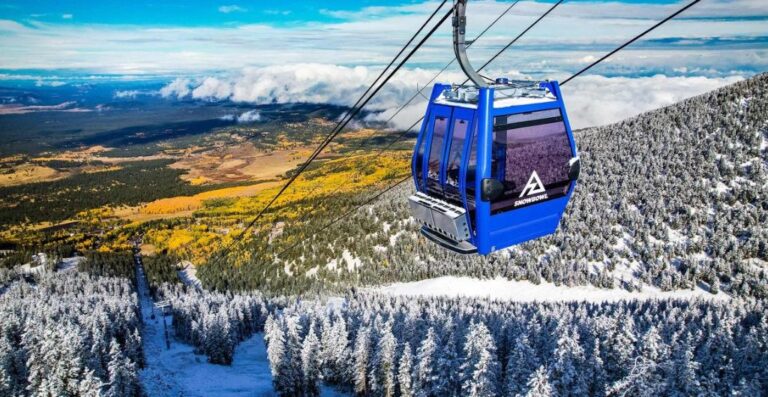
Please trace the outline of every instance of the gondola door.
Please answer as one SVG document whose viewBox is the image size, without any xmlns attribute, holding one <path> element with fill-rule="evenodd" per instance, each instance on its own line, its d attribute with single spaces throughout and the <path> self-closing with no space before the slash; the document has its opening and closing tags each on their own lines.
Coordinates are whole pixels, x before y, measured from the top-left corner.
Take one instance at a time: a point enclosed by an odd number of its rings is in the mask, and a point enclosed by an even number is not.
<svg viewBox="0 0 768 397">
<path fill-rule="evenodd" d="M 479 149 L 479 156 L 489 153 L 484 162 L 481 198 L 483 212 L 478 216 L 482 233 L 478 240 L 479 253 L 486 253 L 553 233 L 557 228 L 577 180 L 570 167 L 577 157 L 575 145 L 562 102 L 558 102 L 542 105 L 521 106 L 513 108 L 490 110 L 489 121 L 482 129 L 483 144 Z"/>
</svg>

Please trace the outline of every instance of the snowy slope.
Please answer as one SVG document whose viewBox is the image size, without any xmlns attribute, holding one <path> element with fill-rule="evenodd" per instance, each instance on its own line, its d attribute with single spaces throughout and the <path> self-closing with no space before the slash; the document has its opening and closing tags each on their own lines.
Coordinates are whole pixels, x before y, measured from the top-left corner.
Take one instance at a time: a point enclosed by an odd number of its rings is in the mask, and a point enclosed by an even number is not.
<svg viewBox="0 0 768 397">
<path fill-rule="evenodd" d="M 172 347 L 167 348 L 164 335 L 163 317 L 150 296 L 145 277 L 139 270 L 138 287 L 144 324 L 142 335 L 145 355 L 147 363 L 140 376 L 146 392 L 151 396 L 274 396 L 271 377 L 262 334 L 258 334 L 240 344 L 235 352 L 233 366 L 221 366 L 208 363 L 205 356 L 195 354 L 192 346 L 178 342 L 173 336 L 172 319 L 169 315 L 166 319 Z"/>
<path fill-rule="evenodd" d="M 211 396 L 230 397 L 251 396 L 274 396 L 271 374 L 267 357 L 263 334 L 257 334 L 239 344 L 235 351 L 232 366 L 217 365 L 209 363 L 205 355 L 195 354 L 194 347 L 179 341 L 173 336 L 172 316 L 165 317 L 170 335 L 170 350 L 166 345 L 162 314 L 152 299 L 143 274 L 139 270 L 138 285 L 142 315 L 144 323 L 142 334 L 146 365 L 140 374 L 141 381 L 148 396 L 198 397 Z M 324 387 L 322 395 L 328 397 L 343 395 Z"/>
<path fill-rule="evenodd" d="M 201 281 L 197 277 L 197 270 L 194 264 L 188 261 L 184 261 L 178 264 L 183 270 L 178 271 L 178 275 L 182 282 L 187 285 L 200 289 L 202 286 Z"/>
<path fill-rule="evenodd" d="M 375 291 L 390 295 L 413 296 L 432 296 L 486 298 L 518 302 L 551 302 L 570 301 L 611 302 L 625 300 L 669 299 L 696 299 L 729 300 L 729 296 L 722 292 L 714 295 L 700 288 L 693 290 L 680 290 L 665 292 L 653 287 L 645 287 L 639 292 L 632 292 L 622 289 L 606 289 L 589 286 L 558 286 L 552 283 L 544 282 L 537 285 L 529 281 L 517 281 L 499 277 L 488 280 L 484 280 L 467 277 L 458 277 L 448 276 L 415 282 L 397 283 L 373 289 Z"/>
</svg>

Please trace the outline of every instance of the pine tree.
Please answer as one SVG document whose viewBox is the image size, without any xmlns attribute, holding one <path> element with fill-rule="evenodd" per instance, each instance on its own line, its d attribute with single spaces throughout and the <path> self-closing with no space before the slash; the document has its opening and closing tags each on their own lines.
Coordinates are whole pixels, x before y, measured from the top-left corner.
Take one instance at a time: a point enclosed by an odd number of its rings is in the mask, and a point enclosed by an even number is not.
<svg viewBox="0 0 768 397">
<path fill-rule="evenodd" d="M 122 352 L 118 343 L 113 339 L 110 346 L 108 370 L 109 378 L 109 387 L 106 396 L 111 397 L 128 397 L 137 395 L 138 391 L 138 382 L 135 364 L 126 358 Z"/>
<path fill-rule="evenodd" d="M 204 317 L 203 323 L 204 343 L 204 352 L 208 357 L 210 362 L 216 364 L 231 365 L 234 353 L 234 344 L 232 338 L 229 319 L 225 309 L 221 307 L 217 313 L 210 313 Z"/>
<path fill-rule="evenodd" d="M 667 362 L 665 371 L 667 375 L 665 383 L 668 389 L 665 391 L 671 395 L 699 395 L 702 390 L 697 374 L 699 364 L 694 360 L 693 349 L 688 340 L 684 340 L 679 342 L 672 359 Z"/>
<path fill-rule="evenodd" d="M 471 397 L 494 396 L 498 395 L 499 385 L 499 367 L 496 356 L 496 348 L 491 335 L 486 326 L 482 322 L 471 323 L 466 339 L 464 350 L 464 359 L 461 368 L 463 382 L 462 387 L 462 394 Z"/>
<path fill-rule="evenodd" d="M 269 316 L 265 324 L 265 339 L 267 346 L 267 354 L 274 387 L 276 391 L 280 392 L 288 388 L 283 385 L 288 381 L 287 377 L 290 375 L 286 373 L 290 363 L 285 362 L 289 359 L 286 355 L 285 336 L 282 324 L 279 320 L 276 320 L 273 316 Z"/>
<path fill-rule="evenodd" d="M 404 343 L 398 369 L 398 385 L 399 395 L 403 397 L 413 397 L 412 380 L 412 361 L 413 359 L 410 344 L 408 343 Z"/>
<path fill-rule="evenodd" d="M 289 317 L 285 319 L 285 336 L 286 358 L 283 362 L 287 365 L 283 371 L 285 381 L 286 379 L 284 394 L 290 395 L 297 394 L 302 394 L 304 384 L 301 355 L 302 347 L 302 342 L 301 337 L 302 327 L 300 323 L 300 318 L 296 317 Z"/>
<path fill-rule="evenodd" d="M 537 369 L 537 358 L 536 353 L 529 343 L 527 335 L 522 335 L 515 341 L 508 358 L 506 382 L 506 394 L 510 396 L 515 396 L 524 394 L 527 389 L 527 383 L 531 376 Z"/>
<path fill-rule="evenodd" d="M 320 376 L 320 369 L 322 364 L 320 356 L 320 342 L 315 332 L 315 324 L 311 323 L 306 337 L 303 343 L 301 355 L 304 385 L 304 393 L 308 396 L 315 396 L 319 395 L 319 388 L 318 384 Z"/>
<path fill-rule="evenodd" d="M 570 329 L 565 329 L 558 341 L 554 360 L 551 371 L 551 377 L 554 388 L 559 396 L 581 396 L 587 393 L 586 381 L 583 377 L 583 370 L 585 362 L 584 352 L 579 342 L 578 332 Z"/>
<path fill-rule="evenodd" d="M 349 368 L 350 354 L 349 349 L 348 332 L 344 318 L 340 317 L 334 321 L 332 325 L 327 317 L 325 316 L 321 342 L 322 347 L 321 354 L 323 365 L 323 377 L 325 382 L 333 384 L 337 384 L 348 381 L 350 372 Z"/>
<path fill-rule="evenodd" d="M 527 391 L 525 395 L 527 397 L 548 397 L 553 396 L 553 391 L 551 385 L 550 387 L 549 379 L 546 368 L 542 365 L 532 374 L 527 384 Z"/>
<path fill-rule="evenodd" d="M 461 349 L 464 336 L 460 328 L 455 326 L 454 321 L 449 319 L 442 328 L 440 343 L 440 348 L 435 351 L 436 368 L 434 372 L 436 379 L 434 392 L 440 395 L 458 395 L 461 391 L 461 381 L 460 377 L 456 376 L 456 372 L 461 363 Z"/>
<path fill-rule="evenodd" d="M 613 383 L 607 390 L 607 394 L 613 396 L 626 396 L 630 395 L 649 396 L 655 396 L 664 394 L 663 387 L 663 379 L 659 371 L 659 363 L 668 356 L 661 342 L 661 338 L 656 328 L 653 325 L 642 338 L 640 348 L 640 355 L 633 359 L 629 364 L 628 374 L 623 378 Z"/>
<path fill-rule="evenodd" d="M 587 370 L 588 374 L 586 378 L 588 383 L 588 395 L 600 396 L 606 394 L 606 373 L 601 356 L 600 345 L 597 341 L 594 342 L 592 354 L 587 358 Z"/>
<path fill-rule="evenodd" d="M 423 397 L 435 395 L 438 379 L 435 373 L 435 368 L 436 362 L 435 358 L 438 346 L 435 333 L 433 328 L 429 328 L 426 336 L 420 345 L 417 352 L 415 373 L 414 386 L 414 394 L 418 397 Z"/>
<path fill-rule="evenodd" d="M 19 372 L 16 366 L 16 362 L 15 358 L 16 352 L 9 340 L 5 336 L 0 336 L 0 396 L 9 396 L 14 395 L 19 386 L 18 385 L 24 380 L 19 378 Z M 2 331 L 2 327 L 0 327 L 0 331 Z"/>
<path fill-rule="evenodd" d="M 78 395 L 81 397 L 101 397 L 105 396 L 104 390 L 105 384 L 96 376 L 92 370 L 88 370 L 79 384 Z"/>
<path fill-rule="evenodd" d="M 397 343 L 392 332 L 392 326 L 389 322 L 385 324 L 377 343 L 376 350 L 372 365 L 373 369 L 370 375 L 370 386 L 371 392 L 375 395 L 386 397 L 392 397 L 395 393 L 395 375 L 396 365 L 395 358 Z"/>
<path fill-rule="evenodd" d="M 626 315 L 621 315 L 612 325 L 610 334 L 605 344 L 605 351 L 606 355 L 605 362 L 606 371 L 609 378 L 616 379 L 626 376 L 628 369 L 626 363 L 630 361 L 630 358 L 635 356 L 636 339 L 634 335 L 634 322 L 630 316 Z"/>
<path fill-rule="evenodd" d="M 368 393 L 368 371 L 370 348 L 370 331 L 365 325 L 358 330 L 354 348 L 354 366 L 353 370 L 354 386 L 355 393 L 362 395 Z"/>
</svg>

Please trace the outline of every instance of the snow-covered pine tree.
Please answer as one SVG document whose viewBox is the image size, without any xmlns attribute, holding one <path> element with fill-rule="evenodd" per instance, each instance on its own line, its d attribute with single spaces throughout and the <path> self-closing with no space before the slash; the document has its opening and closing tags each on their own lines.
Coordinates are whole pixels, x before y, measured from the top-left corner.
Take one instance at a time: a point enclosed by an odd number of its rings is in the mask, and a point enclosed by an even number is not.
<svg viewBox="0 0 768 397">
<path fill-rule="evenodd" d="M 464 337 L 464 327 L 457 327 L 455 321 L 449 318 L 443 326 L 440 333 L 440 348 L 435 351 L 436 368 L 434 372 L 436 379 L 434 391 L 440 395 L 459 395 L 461 391 L 461 378 L 456 373 L 461 364 L 461 356 Z"/>
<path fill-rule="evenodd" d="M 415 373 L 413 387 L 415 396 L 420 397 L 424 397 L 436 395 L 438 379 L 435 372 L 436 361 L 436 356 L 438 347 L 437 342 L 437 337 L 433 328 L 429 328 L 425 337 L 417 350 Z"/>
<path fill-rule="evenodd" d="M 594 396 L 602 396 L 606 394 L 606 373 L 600 349 L 600 344 L 596 340 L 593 344 L 593 349 L 591 354 L 587 358 L 587 374 L 586 378 L 587 380 L 588 394 Z"/>
<path fill-rule="evenodd" d="M 664 387 L 662 374 L 660 373 L 659 365 L 662 361 L 667 359 L 668 355 L 661 339 L 659 332 L 655 326 L 651 326 L 641 339 L 639 349 L 640 355 L 632 359 L 627 366 L 629 367 L 627 375 L 623 378 L 613 383 L 607 390 L 607 394 L 611 396 L 627 396 L 631 395 L 646 396 L 655 396 L 664 394 Z"/>
<path fill-rule="evenodd" d="M 537 354 L 530 344 L 527 335 L 523 334 L 513 342 L 508 359 L 506 378 L 506 395 L 511 396 L 523 395 L 528 388 L 527 383 L 532 375 L 538 368 Z"/>
<path fill-rule="evenodd" d="M 211 363 L 226 365 L 231 365 L 234 353 L 234 344 L 231 333 L 229 318 L 224 308 L 220 308 L 217 312 L 210 312 L 204 317 L 203 324 L 203 332 L 204 336 L 203 351 L 206 355 Z"/>
<path fill-rule="evenodd" d="M 527 389 L 524 397 L 550 397 L 554 395 L 553 390 L 549 382 L 548 372 L 545 366 L 540 366 L 530 377 L 530 378 L 526 385 Z"/>
<path fill-rule="evenodd" d="M 499 383 L 500 379 L 499 366 L 496 355 L 496 348 L 492 337 L 487 327 L 482 322 L 473 322 L 470 326 L 466 339 L 464 350 L 464 357 L 461 369 L 463 383 L 462 384 L 462 395 L 472 397 L 496 396 L 499 392 Z"/>
<path fill-rule="evenodd" d="M 358 330 L 355 342 L 353 355 L 354 357 L 353 378 L 354 382 L 354 389 L 357 394 L 363 395 L 369 393 L 368 382 L 368 375 L 369 357 L 371 348 L 370 343 L 370 329 L 366 326 L 362 326 Z"/>
<path fill-rule="evenodd" d="M 349 337 L 346 322 L 343 317 L 338 317 L 331 325 L 329 317 L 324 317 L 323 326 L 323 331 L 321 337 L 321 354 L 323 365 L 323 378 L 325 382 L 332 384 L 337 384 L 345 382 L 349 379 L 350 367 Z"/>
<path fill-rule="evenodd" d="M 0 336 L 0 396 L 9 396 L 16 395 L 18 391 L 23 378 L 20 377 L 23 375 L 16 366 L 16 362 L 15 355 L 18 353 L 6 336 Z"/>
<path fill-rule="evenodd" d="M 631 357 L 635 356 L 636 339 L 634 335 L 634 322 L 631 316 L 623 315 L 613 322 L 611 327 L 610 334 L 605 341 L 604 346 L 605 359 L 604 362 L 609 379 L 619 379 L 626 376 L 628 369 L 626 364 Z"/>
<path fill-rule="evenodd" d="M 84 375 L 82 380 L 80 381 L 78 389 L 78 397 L 103 397 L 106 395 L 104 391 L 105 385 L 94 373 L 92 370 L 88 370 Z"/>
<path fill-rule="evenodd" d="M 396 364 L 395 359 L 397 343 L 392 332 L 392 323 L 388 321 L 380 332 L 380 336 L 378 340 L 372 364 L 372 370 L 370 376 L 370 389 L 372 394 L 376 396 L 387 397 L 393 397 L 395 394 L 395 376 Z"/>
<path fill-rule="evenodd" d="M 319 396 L 319 390 L 320 370 L 322 364 L 320 354 L 320 342 L 315 332 L 315 325 L 313 321 L 310 325 L 308 332 L 303 342 L 301 353 L 301 359 L 304 385 L 303 388 L 304 395 L 309 396 Z"/>
<path fill-rule="evenodd" d="M 412 366 L 413 356 L 411 350 L 410 343 L 404 343 L 398 368 L 398 374 L 397 378 L 398 382 L 398 388 L 399 396 L 404 397 L 413 397 L 412 378 Z"/>
<path fill-rule="evenodd" d="M 270 366 L 274 389 L 279 393 L 288 388 L 283 385 L 290 381 L 289 376 L 286 372 L 291 364 L 286 362 L 289 358 L 287 355 L 285 343 L 285 335 L 281 320 L 277 319 L 271 314 L 265 324 L 265 341 L 267 345 L 267 355 Z"/>
<path fill-rule="evenodd" d="M 587 394 L 587 383 L 584 377 L 583 369 L 586 363 L 584 351 L 579 342 L 579 337 L 578 332 L 570 327 L 563 328 L 562 334 L 558 340 L 550 375 L 553 387 L 558 396 L 582 396 Z"/>
<path fill-rule="evenodd" d="M 699 363 L 695 361 L 692 347 L 689 340 L 680 340 L 672 355 L 671 359 L 664 364 L 665 368 L 666 378 L 664 382 L 667 388 L 664 392 L 669 395 L 699 395 L 702 390 L 697 374 Z"/>
<path fill-rule="evenodd" d="M 108 366 L 109 382 L 109 386 L 105 396 L 110 397 L 132 397 L 138 395 L 139 390 L 137 386 L 137 372 L 135 364 L 126 357 L 123 353 L 120 346 L 114 339 L 110 344 L 110 358 Z"/>
<path fill-rule="evenodd" d="M 304 386 L 302 363 L 301 359 L 302 343 L 301 335 L 302 331 L 301 319 L 297 317 L 287 317 L 285 320 L 285 342 L 287 358 L 284 362 L 287 365 L 283 373 L 286 381 L 284 395 L 302 395 Z"/>
</svg>

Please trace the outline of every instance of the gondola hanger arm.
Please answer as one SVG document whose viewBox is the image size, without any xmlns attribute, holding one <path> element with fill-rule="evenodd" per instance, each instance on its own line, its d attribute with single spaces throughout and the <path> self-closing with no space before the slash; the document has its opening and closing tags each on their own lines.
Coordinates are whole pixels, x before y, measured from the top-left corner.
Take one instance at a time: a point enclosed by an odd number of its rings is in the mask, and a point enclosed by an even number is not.
<svg viewBox="0 0 768 397">
<path fill-rule="evenodd" d="M 453 25 L 453 45 L 456 58 L 462 70 L 471 81 L 478 87 L 487 87 L 488 83 L 483 78 L 472 66 L 466 52 L 466 48 L 472 43 L 467 41 L 465 37 L 466 33 L 466 8 L 468 0 L 457 0 L 454 8 Z"/>
</svg>

